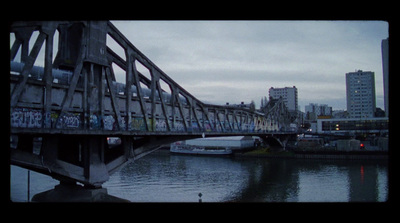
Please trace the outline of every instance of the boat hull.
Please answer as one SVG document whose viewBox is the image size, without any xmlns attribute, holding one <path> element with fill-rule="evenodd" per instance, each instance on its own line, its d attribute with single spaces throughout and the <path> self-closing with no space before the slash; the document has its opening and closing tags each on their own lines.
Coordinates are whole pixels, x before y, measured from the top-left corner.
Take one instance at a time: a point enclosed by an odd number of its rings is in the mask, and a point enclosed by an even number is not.
<svg viewBox="0 0 400 223">
<path fill-rule="evenodd" d="M 171 145 L 170 150 L 171 153 L 183 154 L 198 155 L 209 155 L 213 156 L 230 155 L 232 154 L 232 150 L 227 148 L 223 149 L 209 149 L 196 147 L 188 146 L 179 146 Z"/>
</svg>

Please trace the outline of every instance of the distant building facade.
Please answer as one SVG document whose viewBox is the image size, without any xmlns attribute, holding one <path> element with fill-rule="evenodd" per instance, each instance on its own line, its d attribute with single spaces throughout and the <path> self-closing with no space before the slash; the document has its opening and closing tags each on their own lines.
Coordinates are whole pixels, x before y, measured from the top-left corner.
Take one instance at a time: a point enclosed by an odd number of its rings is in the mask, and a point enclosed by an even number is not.
<svg viewBox="0 0 400 223">
<path fill-rule="evenodd" d="M 319 116 L 332 116 L 332 107 L 327 105 L 328 104 L 323 104 L 319 105 L 315 103 L 310 103 L 310 104 L 305 106 L 305 108 L 306 120 L 315 121 L 318 117 Z"/>
<path fill-rule="evenodd" d="M 296 87 L 294 86 L 292 87 L 277 88 L 271 87 L 269 90 L 269 97 L 274 99 L 278 99 L 281 97 L 282 97 L 285 104 L 289 111 L 296 112 L 298 111 L 298 91 Z"/>
<path fill-rule="evenodd" d="M 383 77 L 384 89 L 384 102 L 385 116 L 388 117 L 389 115 L 389 38 L 382 40 L 381 44 L 382 58 Z"/>
<path fill-rule="evenodd" d="M 349 115 L 349 118 L 370 118 L 374 117 L 375 112 L 376 108 L 375 93 L 375 77 L 374 72 L 358 70 L 359 71 L 346 73 L 346 87 L 347 107 L 347 111 Z"/>
<path fill-rule="evenodd" d="M 339 132 L 346 133 L 377 133 L 388 132 L 389 121 L 387 117 L 382 117 L 378 118 L 355 118 L 333 119 L 318 119 L 317 122 L 316 132 L 319 133 L 341 133 Z"/>
<path fill-rule="evenodd" d="M 332 113 L 332 118 L 348 118 L 348 114 L 346 110 L 333 110 Z"/>
</svg>

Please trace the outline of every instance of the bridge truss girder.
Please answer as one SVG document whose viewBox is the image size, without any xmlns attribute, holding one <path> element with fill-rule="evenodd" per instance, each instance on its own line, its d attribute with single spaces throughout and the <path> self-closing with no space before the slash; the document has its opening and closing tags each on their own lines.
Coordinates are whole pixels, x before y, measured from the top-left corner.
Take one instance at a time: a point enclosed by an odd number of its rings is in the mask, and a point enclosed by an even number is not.
<svg viewBox="0 0 400 223">
<path fill-rule="evenodd" d="M 15 39 L 10 48 L 10 66 L 20 66 L 20 70 L 10 70 L 10 133 L 19 137 L 17 149 L 11 151 L 11 159 L 12 163 L 45 172 L 59 178 L 70 178 L 91 185 L 97 185 L 107 179 L 108 174 L 129 160 L 152 151 L 163 143 L 176 141 L 182 138 L 200 137 L 204 133 L 208 135 L 266 134 L 279 131 L 287 124 L 284 107 L 276 106 L 266 114 L 241 108 L 206 104 L 194 97 L 160 69 L 131 43 L 110 21 L 85 21 L 81 22 L 56 21 L 16 22 L 9 28 Z M 122 140 L 122 148 L 115 154 L 107 151 L 106 136 L 119 136 Z M 32 154 L 32 142 L 35 137 L 42 137 L 42 146 L 40 154 Z M 72 151 L 69 155 L 64 144 L 70 145 Z M 41 67 L 34 64 L 42 61 L 44 65 Z M 121 76 L 124 83 L 117 83 Z M 57 32 L 58 41 L 54 41 Z M 118 73 L 117 68 L 124 73 Z"/>
</svg>

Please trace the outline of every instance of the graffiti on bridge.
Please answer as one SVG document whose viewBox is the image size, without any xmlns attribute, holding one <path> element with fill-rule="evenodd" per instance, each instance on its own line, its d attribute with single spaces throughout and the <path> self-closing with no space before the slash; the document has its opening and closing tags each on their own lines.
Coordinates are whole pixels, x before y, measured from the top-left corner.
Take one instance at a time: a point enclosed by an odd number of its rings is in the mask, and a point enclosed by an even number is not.
<svg viewBox="0 0 400 223">
<path fill-rule="evenodd" d="M 61 115 L 54 111 L 50 113 L 48 111 L 47 113 L 37 109 L 21 108 L 15 108 L 10 117 L 11 127 L 22 128 L 46 128 L 69 129 L 74 129 L 83 128 L 83 113 L 62 113 Z M 258 132 L 279 131 L 279 125 L 277 121 L 265 118 L 266 117 L 255 117 L 254 120 L 249 120 L 248 122 L 234 123 L 223 121 L 213 121 L 215 120 L 200 122 L 200 126 L 197 121 L 186 121 L 187 130 L 185 127 L 184 120 L 175 120 L 175 122 L 168 120 L 172 132 L 214 132 Z M 165 119 L 147 119 L 147 123 L 143 117 L 132 117 L 128 127 L 128 131 L 146 131 L 146 123 L 150 131 L 158 131 L 163 132 L 168 131 L 167 124 Z M 117 120 L 114 115 L 106 115 L 102 116 L 95 113 L 89 114 L 89 129 L 92 130 L 101 130 L 100 129 L 112 131 L 118 130 Z M 120 130 L 125 130 L 126 126 L 125 117 L 121 117 Z"/>
<path fill-rule="evenodd" d="M 11 117 L 11 127 L 30 128 L 41 128 L 42 126 L 42 112 L 39 110 L 28 109 L 22 108 L 16 108 L 12 113 L 10 119 Z"/>
<path fill-rule="evenodd" d="M 55 112 L 44 112 L 40 110 L 35 109 L 21 108 L 17 108 L 12 112 L 10 117 L 11 127 L 24 128 L 40 128 L 44 127 L 53 128 L 79 128 L 81 125 L 81 114 L 77 113 L 64 113 L 59 117 L 60 115 Z M 60 120 L 56 123 L 58 118 Z"/>
</svg>

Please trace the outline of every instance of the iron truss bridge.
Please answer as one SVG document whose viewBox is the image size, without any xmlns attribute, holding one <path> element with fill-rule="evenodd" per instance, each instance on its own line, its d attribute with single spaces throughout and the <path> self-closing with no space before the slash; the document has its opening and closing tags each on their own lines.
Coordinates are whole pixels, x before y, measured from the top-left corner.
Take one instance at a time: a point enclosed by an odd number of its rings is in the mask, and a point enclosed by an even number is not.
<svg viewBox="0 0 400 223">
<path fill-rule="evenodd" d="M 10 28 L 10 65 L 10 134 L 18 139 L 16 149 L 11 149 L 11 162 L 52 176 L 58 179 L 79 181 L 97 187 L 107 180 L 109 175 L 128 160 L 136 159 L 152 151 L 160 145 L 181 139 L 205 136 L 254 135 L 285 135 L 290 122 L 290 116 L 281 99 L 268 106 L 265 113 L 254 111 L 244 108 L 208 104 L 200 101 L 183 88 L 166 74 L 141 52 L 109 21 L 90 21 L 68 22 L 45 21 L 35 22 L 14 22 Z M 122 143 L 120 147 L 110 149 L 106 142 L 109 136 L 121 137 Z M 37 137 L 41 138 L 40 152 L 34 152 L 33 148 Z"/>
</svg>

